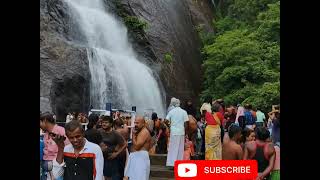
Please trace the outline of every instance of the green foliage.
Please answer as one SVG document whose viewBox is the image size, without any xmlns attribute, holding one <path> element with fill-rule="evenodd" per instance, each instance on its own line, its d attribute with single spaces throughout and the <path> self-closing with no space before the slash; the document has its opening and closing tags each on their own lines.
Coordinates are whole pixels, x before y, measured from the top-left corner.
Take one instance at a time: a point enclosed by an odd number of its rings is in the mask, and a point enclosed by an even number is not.
<svg viewBox="0 0 320 180">
<path fill-rule="evenodd" d="M 171 63 L 173 60 L 172 53 L 167 53 L 164 55 L 164 59 L 166 63 Z"/>
<path fill-rule="evenodd" d="M 223 7 L 228 9 L 227 16 L 218 18 L 214 25 L 217 33 L 204 41 L 204 46 L 202 50 L 205 58 L 203 65 L 205 70 L 204 77 L 205 75 L 204 90 L 201 95 L 201 99 L 209 95 L 215 98 L 224 98 L 227 104 L 250 103 L 254 106 L 259 107 L 263 110 L 268 111 L 271 105 L 280 103 L 280 85 L 279 81 L 280 77 L 280 1 L 272 0 L 229 0 L 229 7 Z"/>
<path fill-rule="evenodd" d="M 257 19 L 256 23 L 258 27 L 256 34 L 262 39 L 260 40 L 274 41 L 280 43 L 280 0 L 279 2 L 272 4 L 268 5 L 269 9 L 265 12 L 259 14 Z"/>
<path fill-rule="evenodd" d="M 138 17 L 134 16 L 132 16 L 128 15 L 128 11 L 127 13 L 126 11 L 119 0 L 116 0 L 115 2 L 116 10 L 117 14 L 122 18 L 123 18 L 123 20 L 128 29 L 138 33 L 142 32 L 146 30 L 148 23 L 144 21 L 139 19 Z"/>
<path fill-rule="evenodd" d="M 124 21 L 126 25 L 130 30 L 137 31 L 144 31 L 147 27 L 147 23 L 134 16 L 126 16 L 124 19 Z"/>
<path fill-rule="evenodd" d="M 198 33 L 199 36 L 203 44 L 209 44 L 213 43 L 214 37 L 213 39 L 214 35 L 213 33 L 206 33 L 204 30 L 204 24 L 199 24 L 201 25 L 196 26 L 196 28 L 195 28 Z"/>
<path fill-rule="evenodd" d="M 264 11 L 268 8 L 268 4 L 274 3 L 278 0 L 233 0 L 233 3 L 229 6 L 228 11 L 228 15 L 231 17 L 243 22 L 250 23 L 248 24 L 254 23 L 259 13 Z"/>
</svg>

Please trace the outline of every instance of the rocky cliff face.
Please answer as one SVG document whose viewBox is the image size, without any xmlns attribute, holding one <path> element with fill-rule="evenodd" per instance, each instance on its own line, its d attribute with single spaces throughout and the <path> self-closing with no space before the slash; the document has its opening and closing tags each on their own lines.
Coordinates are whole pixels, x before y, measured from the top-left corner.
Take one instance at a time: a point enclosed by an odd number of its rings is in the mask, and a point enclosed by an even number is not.
<svg viewBox="0 0 320 180">
<path fill-rule="evenodd" d="M 112 0 L 121 4 L 125 12 L 128 16 L 135 16 L 147 22 L 148 26 L 143 34 L 131 33 L 132 41 L 136 51 L 148 61 L 147 63 L 159 74 L 164 86 L 166 93 L 167 105 L 172 96 L 185 100 L 191 98 L 194 102 L 198 102 L 198 96 L 201 89 L 201 64 L 200 41 L 195 27 L 203 23 L 205 31 L 213 31 L 211 24 L 213 16 L 210 6 L 210 0 L 163 0 L 159 1 L 131 0 Z M 166 54 L 172 54 L 173 60 L 167 63 L 164 59 Z"/>
<path fill-rule="evenodd" d="M 84 37 L 76 30 L 78 29 L 76 25 L 70 23 L 70 15 L 68 12 L 68 8 L 59 0 L 41 0 L 40 3 L 40 111 L 50 111 L 56 114 L 58 120 L 63 120 L 65 117 L 65 113 L 72 111 L 84 111 L 88 109 L 89 105 L 89 85 L 90 75 L 87 58 L 86 49 L 77 45 L 77 41 Z"/>
<path fill-rule="evenodd" d="M 134 48 L 144 62 L 153 69 L 155 73 L 159 75 L 165 90 L 168 104 L 171 97 L 174 96 L 183 100 L 190 98 L 197 102 L 201 86 L 201 70 L 200 41 L 197 33 L 195 27 L 200 24 L 204 24 L 207 31 L 212 31 L 211 24 L 212 15 L 209 4 L 210 0 L 152 0 L 148 1 L 142 0 L 105 0 L 106 7 L 110 12 L 118 13 L 117 8 L 120 4 L 126 15 L 135 16 L 147 22 L 148 26 L 146 30 L 142 33 L 138 33 L 134 32 L 129 29 L 130 39 Z M 71 24 L 70 18 L 72 18 L 65 4 L 60 0 L 40 0 L 40 103 L 41 111 L 51 111 L 57 114 L 58 119 L 63 119 L 68 111 L 87 111 L 89 107 L 89 100 L 90 74 L 86 49 L 80 45 L 85 40 L 76 24 Z M 169 62 L 164 60 L 167 54 L 172 54 L 172 61 Z"/>
</svg>

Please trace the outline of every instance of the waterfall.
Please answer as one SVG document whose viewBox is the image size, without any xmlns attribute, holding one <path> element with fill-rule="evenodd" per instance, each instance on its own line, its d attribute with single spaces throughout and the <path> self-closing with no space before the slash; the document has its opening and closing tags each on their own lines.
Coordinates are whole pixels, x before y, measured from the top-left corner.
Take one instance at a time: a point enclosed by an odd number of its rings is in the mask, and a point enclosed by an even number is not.
<svg viewBox="0 0 320 180">
<path fill-rule="evenodd" d="M 71 11 L 74 20 L 79 26 L 86 39 L 83 46 L 86 46 L 89 60 L 89 66 L 91 74 L 90 93 L 90 101 L 94 108 L 104 109 L 107 102 L 112 102 L 112 107 L 131 110 L 131 106 L 136 106 L 139 114 L 144 113 L 146 109 L 153 109 L 162 118 L 165 114 L 165 99 L 160 93 L 161 82 L 155 78 L 151 69 L 147 66 L 139 61 L 128 40 L 126 27 L 111 14 L 107 12 L 103 0 L 65 0 Z"/>
</svg>

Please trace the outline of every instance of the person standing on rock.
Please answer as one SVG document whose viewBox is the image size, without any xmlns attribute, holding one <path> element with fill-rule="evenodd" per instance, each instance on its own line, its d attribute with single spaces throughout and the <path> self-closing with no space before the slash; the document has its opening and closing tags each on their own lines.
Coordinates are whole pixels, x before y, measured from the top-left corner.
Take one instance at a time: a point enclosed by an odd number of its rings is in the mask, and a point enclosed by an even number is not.
<svg viewBox="0 0 320 180">
<path fill-rule="evenodd" d="M 177 160 L 183 160 L 184 148 L 185 132 L 186 122 L 190 120 L 189 119 L 186 111 L 180 108 L 180 100 L 176 98 L 173 102 L 174 109 L 173 109 L 167 114 L 166 119 L 170 121 L 170 136 L 168 154 L 166 164 L 167 167 L 168 165 L 170 169 L 173 169 L 174 163 Z"/>
<path fill-rule="evenodd" d="M 150 170 L 150 161 L 148 151 L 150 150 L 151 146 L 151 136 L 149 131 L 146 126 L 145 119 L 141 116 L 136 116 L 135 121 L 135 127 L 132 140 L 133 142 L 132 152 L 130 153 L 125 169 L 124 175 L 124 179 L 135 180 L 149 180 Z"/>
</svg>

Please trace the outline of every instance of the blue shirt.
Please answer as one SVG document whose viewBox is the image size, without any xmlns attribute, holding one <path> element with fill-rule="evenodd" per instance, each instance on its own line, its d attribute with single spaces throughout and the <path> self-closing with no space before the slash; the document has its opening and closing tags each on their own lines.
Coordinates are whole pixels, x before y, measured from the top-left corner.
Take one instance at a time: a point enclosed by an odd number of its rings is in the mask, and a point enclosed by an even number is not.
<svg viewBox="0 0 320 180">
<path fill-rule="evenodd" d="M 43 155 L 44 145 L 43 136 L 40 136 L 40 160 L 43 160 Z"/>
</svg>

